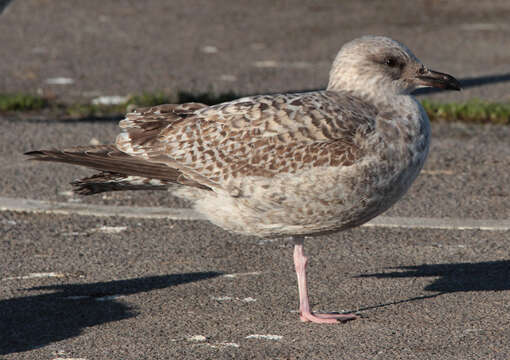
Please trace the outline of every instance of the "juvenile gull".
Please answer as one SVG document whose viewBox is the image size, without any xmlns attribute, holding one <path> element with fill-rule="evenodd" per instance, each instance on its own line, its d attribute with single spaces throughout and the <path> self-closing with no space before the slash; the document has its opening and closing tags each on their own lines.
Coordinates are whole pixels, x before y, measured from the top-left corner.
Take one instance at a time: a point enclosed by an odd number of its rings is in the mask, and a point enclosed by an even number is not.
<svg viewBox="0 0 510 360">
<path fill-rule="evenodd" d="M 73 182 L 76 192 L 87 195 L 106 191 L 173 188 L 176 195 L 193 201 L 195 209 L 216 225 L 237 233 L 266 237 L 294 237 L 294 261 L 298 281 L 300 320 L 321 323 L 330 323 L 355 319 L 354 314 L 315 314 L 311 312 L 307 292 L 305 269 L 308 261 L 303 252 L 303 238 L 343 230 L 363 224 L 392 206 L 407 190 L 422 168 L 428 152 L 430 132 L 429 121 L 423 107 L 409 94 L 416 88 L 426 86 L 459 90 L 459 82 L 449 75 L 433 71 L 424 66 L 405 45 L 386 37 L 366 36 L 347 43 L 342 47 L 332 65 L 327 90 L 315 92 L 252 96 L 212 106 L 196 103 L 157 106 L 128 113 L 120 123 L 122 131 L 114 144 L 66 149 L 33 151 L 28 153 L 34 160 L 65 162 L 94 168 L 102 173 Z"/>
</svg>

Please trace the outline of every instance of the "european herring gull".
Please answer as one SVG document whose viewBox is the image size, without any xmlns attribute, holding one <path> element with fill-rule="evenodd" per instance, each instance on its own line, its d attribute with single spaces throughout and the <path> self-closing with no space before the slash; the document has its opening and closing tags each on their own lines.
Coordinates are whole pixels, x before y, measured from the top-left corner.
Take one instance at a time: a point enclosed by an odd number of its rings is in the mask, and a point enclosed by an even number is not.
<svg viewBox="0 0 510 360">
<path fill-rule="evenodd" d="M 389 38 L 378 36 L 364 36 L 345 44 L 338 53 L 331 68 L 327 89 L 322 91 L 251 96 L 211 106 L 198 103 L 168 104 L 132 111 L 120 122 L 121 132 L 114 144 L 71 148 L 62 150 L 43 150 L 26 153 L 34 160 L 64 162 L 94 168 L 101 173 L 73 182 L 76 192 L 87 195 L 106 191 L 174 188 L 175 194 L 192 201 L 195 209 L 216 225 L 233 232 L 264 237 L 291 237 L 295 240 L 294 261 L 298 282 L 300 320 L 321 323 L 331 323 L 355 319 L 355 314 L 316 314 L 311 311 L 308 299 L 305 270 L 307 261 L 303 251 L 303 238 L 347 229 L 363 224 L 389 208 L 406 192 L 422 168 L 429 149 L 430 127 L 426 113 L 410 93 L 416 88 L 427 86 L 445 89 L 460 90 L 459 82 L 452 76 L 431 70 L 422 64 L 405 45 Z"/>
</svg>

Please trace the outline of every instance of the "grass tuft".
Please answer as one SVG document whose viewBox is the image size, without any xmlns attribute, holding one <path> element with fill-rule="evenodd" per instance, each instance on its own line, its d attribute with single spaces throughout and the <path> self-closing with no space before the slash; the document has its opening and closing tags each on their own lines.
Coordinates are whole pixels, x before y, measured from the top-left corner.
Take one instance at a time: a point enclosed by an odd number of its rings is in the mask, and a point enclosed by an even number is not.
<svg viewBox="0 0 510 360">
<path fill-rule="evenodd" d="M 0 94 L 0 111 L 14 111 L 35 110 L 39 110 L 44 108 L 48 106 L 48 101 L 41 97 L 33 95 L 27 94 L 23 94 L 19 93 L 17 94 Z"/>
<path fill-rule="evenodd" d="M 179 98 L 174 95 L 169 95 L 162 92 L 156 92 L 152 93 L 146 92 L 139 95 L 132 95 L 124 105 L 124 106 L 133 105 L 141 107 L 149 107 L 162 104 L 176 103 L 179 102 Z"/>
<path fill-rule="evenodd" d="M 441 120 L 483 124 L 501 124 L 506 125 L 510 124 L 510 103 L 491 103 L 475 99 L 474 99 L 464 103 L 439 103 L 428 100 L 423 100 L 421 103 L 428 114 L 431 121 Z"/>
<path fill-rule="evenodd" d="M 231 101 L 240 97 L 241 96 L 232 92 L 222 93 L 218 94 L 210 93 L 201 93 L 195 94 L 187 92 L 179 92 L 178 97 L 179 103 L 191 102 L 195 102 L 202 103 L 208 105 L 213 105 L 224 102 Z"/>
<path fill-rule="evenodd" d="M 59 104 L 57 105 L 63 113 L 70 117 L 74 119 L 81 119 L 110 116 L 122 115 L 126 112 L 126 108 L 125 104 L 111 105 L 93 104 L 79 103 L 74 104 Z"/>
</svg>

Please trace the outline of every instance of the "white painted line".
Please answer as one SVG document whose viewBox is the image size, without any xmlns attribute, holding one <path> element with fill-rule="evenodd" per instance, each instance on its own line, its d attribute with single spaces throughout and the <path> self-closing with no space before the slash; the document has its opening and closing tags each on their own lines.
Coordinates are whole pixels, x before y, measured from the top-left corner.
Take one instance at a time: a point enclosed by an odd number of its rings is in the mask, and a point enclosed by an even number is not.
<svg viewBox="0 0 510 360">
<path fill-rule="evenodd" d="M 380 216 L 363 225 L 367 227 L 405 228 L 414 229 L 431 229 L 454 230 L 474 230 L 497 231 L 510 231 L 510 220 L 494 220 L 488 219 L 484 220 L 472 219 L 442 218 L 400 217 L 388 217 Z"/>
<path fill-rule="evenodd" d="M 55 85 L 69 85 L 74 83 L 74 79 L 65 77 L 57 77 L 53 78 L 49 78 L 44 81 L 48 84 Z"/>
<path fill-rule="evenodd" d="M 260 68 L 275 68 L 279 66 L 279 64 L 277 61 L 273 60 L 263 60 L 259 61 L 256 61 L 251 64 L 254 66 Z"/>
<path fill-rule="evenodd" d="M 206 220 L 202 215 L 191 209 L 184 209 L 153 207 L 141 207 L 113 206 L 72 203 L 61 203 L 27 199 L 0 197 L 0 211 L 13 211 L 18 212 L 41 213 L 106 217 L 115 216 L 130 218 L 163 219 L 197 221 L 195 220 Z M 463 230 L 510 231 L 510 219 L 504 220 L 495 220 L 489 219 L 485 220 L 471 219 L 441 218 L 401 217 L 390 217 L 380 216 L 363 225 L 369 227 L 424 229 Z"/>
<path fill-rule="evenodd" d="M 237 298 L 233 298 L 229 296 L 220 296 L 218 297 L 211 297 L 212 300 L 220 301 L 234 301 L 232 300 L 240 301 L 248 303 L 257 301 L 256 299 L 251 297 L 247 297 L 242 299 L 235 297 Z"/>
<path fill-rule="evenodd" d="M 237 77 L 235 75 L 227 74 L 222 74 L 219 78 L 219 80 L 228 82 L 232 82 L 237 81 Z"/>
<path fill-rule="evenodd" d="M 223 342 L 221 343 L 210 344 L 208 343 L 201 343 L 201 345 L 204 345 L 214 349 L 222 349 L 226 347 L 230 347 L 239 348 L 240 346 L 240 345 L 236 343 Z"/>
<path fill-rule="evenodd" d="M 62 191 L 58 193 L 60 195 L 70 197 L 74 196 L 74 195 L 73 191 L 67 190 L 69 191 Z"/>
<path fill-rule="evenodd" d="M 92 104 L 97 105 L 117 105 L 126 103 L 129 99 L 129 97 L 125 96 L 114 95 L 112 96 L 102 96 L 95 98 L 92 100 Z"/>
<path fill-rule="evenodd" d="M 102 226 L 98 228 L 93 230 L 93 231 L 106 233 L 109 234 L 120 233 L 127 230 L 129 228 L 126 226 Z"/>
<path fill-rule="evenodd" d="M 23 276 L 8 277 L 1 279 L 4 280 L 20 280 L 36 278 L 48 278 L 55 277 L 59 278 L 64 277 L 66 276 L 62 273 L 52 272 L 49 272 L 45 273 L 31 273 L 27 275 Z"/>
<path fill-rule="evenodd" d="M 226 342 L 210 344 L 210 343 L 199 342 L 199 343 L 193 345 L 207 346 L 205 347 L 207 347 L 215 349 L 223 349 L 227 347 L 231 347 L 238 348 L 240 347 L 240 345 L 236 343 L 232 343 Z"/>
<path fill-rule="evenodd" d="M 217 52 L 219 51 L 217 47 L 209 45 L 208 45 L 201 47 L 201 51 L 204 53 L 209 54 L 219 53 Z"/>
<path fill-rule="evenodd" d="M 275 60 L 263 60 L 259 61 L 256 61 L 251 64 L 255 67 L 262 68 L 287 68 L 302 69 L 312 67 L 316 64 L 311 63 L 302 61 L 294 62 L 279 62 Z"/>
<path fill-rule="evenodd" d="M 198 342 L 206 341 L 208 339 L 205 336 L 201 335 L 196 335 L 192 336 L 186 339 L 189 341 L 193 341 Z"/>
<path fill-rule="evenodd" d="M 252 334 L 245 337 L 247 339 L 260 339 L 277 340 L 281 340 L 282 338 L 282 336 L 278 335 L 273 335 L 269 334 L 265 335 L 259 334 Z"/>
<path fill-rule="evenodd" d="M 237 273 L 226 274 L 222 275 L 223 277 L 230 278 L 235 278 L 241 276 L 246 276 L 259 275 L 263 273 L 259 272 L 255 271 L 255 272 Z"/>
<path fill-rule="evenodd" d="M 139 218 L 183 220 L 204 220 L 203 217 L 192 209 L 179 209 L 152 207 L 141 207 L 113 206 L 86 204 L 70 203 L 53 202 L 25 199 L 0 197 L 0 211 L 8 211 L 38 213 L 47 213 L 52 214 L 94 216 L 103 217 L 117 216 L 131 218 Z"/>
</svg>

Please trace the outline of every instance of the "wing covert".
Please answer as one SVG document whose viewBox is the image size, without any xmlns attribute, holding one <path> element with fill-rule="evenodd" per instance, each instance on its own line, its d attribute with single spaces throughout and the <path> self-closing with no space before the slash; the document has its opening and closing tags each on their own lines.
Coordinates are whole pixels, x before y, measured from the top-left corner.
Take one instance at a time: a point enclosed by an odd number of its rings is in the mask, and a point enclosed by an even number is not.
<svg viewBox="0 0 510 360">
<path fill-rule="evenodd" d="M 117 139 L 116 147 L 130 155 L 143 158 L 148 161 L 165 163 L 170 167 L 178 169 L 195 181 L 202 181 L 209 186 L 213 184 L 220 185 L 227 180 L 241 176 L 257 176 L 270 177 L 282 173 L 293 172 L 317 166 L 349 166 L 364 153 L 357 140 L 373 130 L 377 109 L 350 95 L 324 91 L 310 93 L 254 96 L 212 106 L 200 104 L 165 105 L 165 108 L 130 114 L 120 124 L 124 131 Z"/>
</svg>

